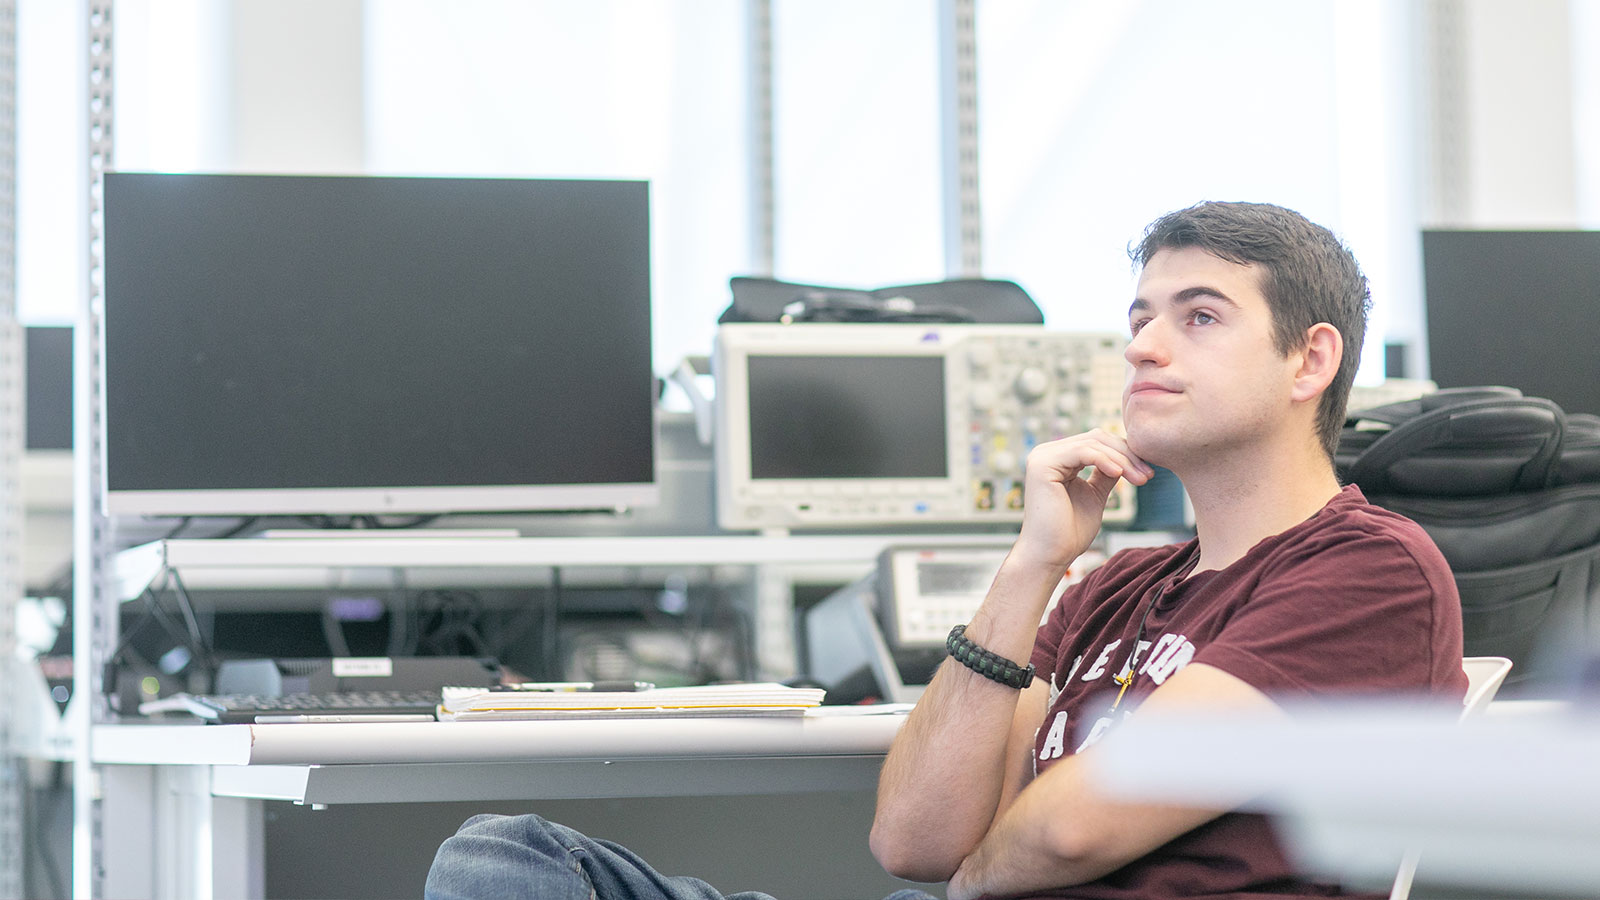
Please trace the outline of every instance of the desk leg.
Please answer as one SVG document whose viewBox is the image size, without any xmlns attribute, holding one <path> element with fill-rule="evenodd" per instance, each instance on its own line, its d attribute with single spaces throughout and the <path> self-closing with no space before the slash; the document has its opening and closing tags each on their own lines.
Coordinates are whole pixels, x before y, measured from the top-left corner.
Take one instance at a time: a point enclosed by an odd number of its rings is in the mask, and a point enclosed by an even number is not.
<svg viewBox="0 0 1600 900">
<path fill-rule="evenodd" d="M 173 843 L 173 836 L 156 834 L 155 768 L 146 766 L 106 765 L 93 770 L 98 776 L 100 796 L 100 838 L 98 850 L 101 866 L 100 877 L 102 896 L 110 900 L 167 896 L 157 892 L 158 847 Z M 85 828 L 86 824 L 80 821 L 76 827 Z"/>
<path fill-rule="evenodd" d="M 262 801 L 212 796 L 210 766 L 179 766 L 157 767 L 112 765 L 103 767 L 105 884 L 107 897 L 184 898 L 264 898 L 264 811 Z"/>
<path fill-rule="evenodd" d="M 756 566 L 754 581 L 754 632 L 756 656 L 760 678 L 775 681 L 791 677 L 799 670 L 795 642 L 793 582 L 787 571 L 772 565 Z"/>
</svg>

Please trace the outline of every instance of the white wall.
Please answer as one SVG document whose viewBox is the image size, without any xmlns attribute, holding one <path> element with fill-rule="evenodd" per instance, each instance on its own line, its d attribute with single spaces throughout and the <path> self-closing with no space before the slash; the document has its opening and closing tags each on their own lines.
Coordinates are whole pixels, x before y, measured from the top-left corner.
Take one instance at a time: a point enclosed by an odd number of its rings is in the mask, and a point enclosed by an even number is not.
<svg viewBox="0 0 1600 900">
<path fill-rule="evenodd" d="M 229 86 L 226 110 L 231 169 L 244 172 L 361 173 L 365 165 L 363 3 L 359 0 L 233 0 L 227 34 Z"/>
<path fill-rule="evenodd" d="M 1574 98 L 1574 54 L 1600 49 L 1600 40 L 1573 32 L 1576 9 L 1595 6 L 1594 0 L 1454 0 L 1432 4 L 1435 51 L 1455 55 L 1454 63 L 1434 73 L 1429 95 L 1435 104 L 1453 113 L 1445 119 L 1434 117 L 1432 168 L 1446 173 L 1429 204 L 1427 224 L 1456 227 L 1574 227 L 1578 221 L 1579 187 Z M 1596 16 L 1589 10 L 1586 27 L 1595 28 Z M 1439 47 L 1453 40 L 1455 47 Z"/>
</svg>

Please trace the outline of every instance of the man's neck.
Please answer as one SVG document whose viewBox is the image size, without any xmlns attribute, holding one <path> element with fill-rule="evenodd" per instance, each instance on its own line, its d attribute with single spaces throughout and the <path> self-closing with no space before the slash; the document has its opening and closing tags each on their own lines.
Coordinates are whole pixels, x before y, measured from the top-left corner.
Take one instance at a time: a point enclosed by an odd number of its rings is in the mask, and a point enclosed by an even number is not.
<svg viewBox="0 0 1600 900">
<path fill-rule="evenodd" d="M 1341 491 L 1331 463 L 1318 447 L 1279 452 L 1263 452 L 1247 462 L 1231 454 L 1227 465 L 1189 468 L 1179 474 L 1194 507 L 1201 554 L 1195 571 L 1222 569 L 1241 558 L 1256 544 L 1313 516 Z"/>
</svg>

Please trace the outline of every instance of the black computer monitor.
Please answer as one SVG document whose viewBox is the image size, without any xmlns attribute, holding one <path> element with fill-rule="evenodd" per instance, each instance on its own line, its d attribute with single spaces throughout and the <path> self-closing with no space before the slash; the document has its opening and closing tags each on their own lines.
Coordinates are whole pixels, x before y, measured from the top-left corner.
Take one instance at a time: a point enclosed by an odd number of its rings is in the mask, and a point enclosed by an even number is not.
<svg viewBox="0 0 1600 900">
<path fill-rule="evenodd" d="M 1595 335 L 1600 333 L 1600 231 L 1510 230 L 1426 230 L 1422 236 L 1430 378 L 1443 387 L 1504 385 L 1520 389 L 1524 394 L 1549 398 L 1569 413 L 1600 413 L 1600 380 L 1597 376 Z"/>
<path fill-rule="evenodd" d="M 26 390 L 26 450 L 71 450 L 73 445 L 73 330 L 71 326 L 29 326 L 25 328 Z"/>
<path fill-rule="evenodd" d="M 113 173 L 105 178 L 105 350 L 107 507 L 112 513 L 153 515 L 364 514 L 611 508 L 655 503 L 648 184 L 639 181 Z"/>
</svg>

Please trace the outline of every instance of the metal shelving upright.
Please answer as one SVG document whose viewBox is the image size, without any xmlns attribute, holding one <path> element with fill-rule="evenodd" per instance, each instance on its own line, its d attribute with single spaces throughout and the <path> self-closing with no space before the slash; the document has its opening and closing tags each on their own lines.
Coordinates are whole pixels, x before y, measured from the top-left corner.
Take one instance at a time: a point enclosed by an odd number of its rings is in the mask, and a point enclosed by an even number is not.
<svg viewBox="0 0 1600 900">
<path fill-rule="evenodd" d="M 0 672 L 16 665 L 15 611 L 23 590 L 21 559 L 23 516 L 20 469 L 24 440 L 24 332 L 16 315 L 15 242 L 16 151 L 16 0 L 0 0 Z M 18 757 L 12 719 L 16 703 L 0 703 L 0 898 L 15 898 L 23 896 L 24 830 L 22 826 L 25 784 L 22 760 Z"/>
<path fill-rule="evenodd" d="M 74 482 L 74 700 L 70 707 L 77 750 L 74 762 L 74 830 L 72 896 L 100 897 L 106 894 L 106 863 L 103 852 L 103 811 L 105 785 L 92 761 L 90 741 L 92 725 L 109 719 L 109 709 L 102 688 L 103 662 L 117 639 L 117 604 L 109 589 L 108 576 L 112 548 L 111 525 L 102 507 L 101 448 L 104 437 L 102 343 L 104 307 L 103 174 L 111 168 L 113 141 L 113 0 L 84 0 L 81 9 L 86 44 L 87 120 L 85 171 L 88 183 L 86 263 L 74 336 Z"/>
<path fill-rule="evenodd" d="M 982 278 L 982 240 L 979 167 L 976 17 L 976 0 L 940 0 L 938 15 L 941 110 L 941 136 L 944 252 L 947 278 Z"/>
</svg>

